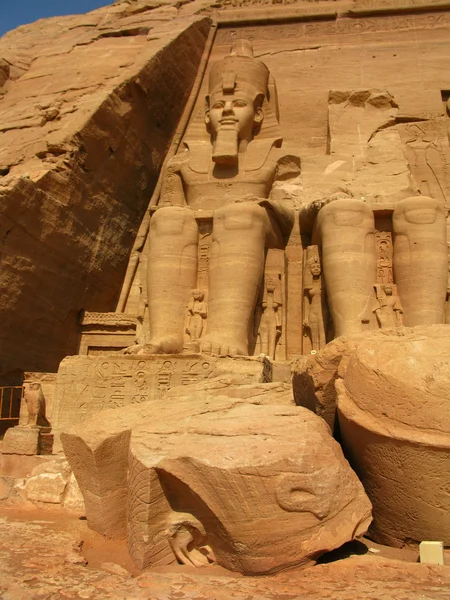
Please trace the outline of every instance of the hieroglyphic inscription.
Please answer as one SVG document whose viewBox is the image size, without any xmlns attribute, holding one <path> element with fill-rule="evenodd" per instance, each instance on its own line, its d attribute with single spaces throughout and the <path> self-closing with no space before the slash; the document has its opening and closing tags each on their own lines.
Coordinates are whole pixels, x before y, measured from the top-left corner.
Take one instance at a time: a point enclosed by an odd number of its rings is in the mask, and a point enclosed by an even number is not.
<svg viewBox="0 0 450 600">
<path fill-rule="evenodd" d="M 58 375 L 56 393 L 59 409 L 57 417 L 57 425 L 63 428 L 81 421 L 87 421 L 90 415 L 103 410 L 120 408 L 129 405 L 148 401 L 161 396 L 172 387 L 189 384 L 211 377 L 215 370 L 216 359 L 202 357 L 198 358 L 184 357 L 171 358 L 152 357 L 144 360 L 139 357 L 96 357 L 78 356 L 67 359 L 62 363 Z"/>
<path fill-rule="evenodd" d="M 200 289 L 207 289 L 208 285 L 209 261 L 210 250 L 212 241 L 212 237 L 210 233 L 201 233 L 199 241 L 198 262 L 198 272 L 197 287 Z"/>
<path fill-rule="evenodd" d="M 376 234 L 377 262 L 377 283 L 382 284 L 389 284 L 393 283 L 393 253 L 392 236 L 390 232 L 380 231 L 382 232 L 377 231 Z"/>
<path fill-rule="evenodd" d="M 62 361 L 57 377 L 54 408 L 52 424 L 55 435 L 75 424 L 88 421 L 93 414 L 109 409 L 116 409 L 160 398 L 169 390 L 175 387 L 192 385 L 217 376 L 239 373 L 243 381 L 250 383 L 271 380 L 270 362 L 264 359 L 233 359 L 190 354 L 192 355 L 150 355 L 145 357 L 135 356 L 78 356 L 68 357 Z"/>
<path fill-rule="evenodd" d="M 450 12 L 441 12 L 437 13 L 424 13 L 420 14 L 383 16 L 368 18 L 343 18 L 301 23 L 290 23 L 283 25 L 271 25 L 256 27 L 225 28 L 218 32 L 216 45 L 230 45 L 237 39 L 248 39 L 252 41 L 288 40 L 324 36 L 331 36 L 365 34 L 383 32 L 393 32 L 403 30 L 414 30 L 433 29 L 443 27 L 450 27 Z"/>
</svg>

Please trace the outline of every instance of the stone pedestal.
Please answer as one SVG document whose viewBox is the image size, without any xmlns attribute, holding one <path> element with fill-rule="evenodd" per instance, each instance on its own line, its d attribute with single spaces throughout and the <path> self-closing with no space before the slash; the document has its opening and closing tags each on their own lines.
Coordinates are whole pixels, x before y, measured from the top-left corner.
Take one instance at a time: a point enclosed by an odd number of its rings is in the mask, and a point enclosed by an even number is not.
<svg viewBox="0 0 450 600">
<path fill-rule="evenodd" d="M 33 455 L 39 454 L 39 447 L 40 427 L 27 427 L 17 426 L 7 430 L 4 437 L 2 447 L 2 453 L 5 454 Z"/>
<path fill-rule="evenodd" d="M 231 376 L 241 384 L 265 383 L 272 381 L 272 364 L 266 357 L 215 357 L 198 354 L 190 355 L 164 355 L 132 356 L 122 355 L 96 356 L 69 356 L 61 362 L 57 377 L 52 425 L 52 431 L 55 436 L 56 452 L 59 448 L 59 434 L 70 426 L 89 421 L 93 414 L 109 409 L 116 409 L 162 398 L 169 390 L 178 387 L 187 389 L 193 385 L 222 376 Z"/>
</svg>

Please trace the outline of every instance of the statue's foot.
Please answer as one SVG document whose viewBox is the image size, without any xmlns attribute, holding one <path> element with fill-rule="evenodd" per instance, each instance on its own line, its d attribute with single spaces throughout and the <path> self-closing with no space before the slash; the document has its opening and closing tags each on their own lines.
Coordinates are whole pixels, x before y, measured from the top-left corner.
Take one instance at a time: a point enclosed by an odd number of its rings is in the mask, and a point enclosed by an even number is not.
<svg viewBox="0 0 450 600">
<path fill-rule="evenodd" d="M 167 336 L 163 338 L 156 338 L 145 344 L 137 344 L 126 348 L 123 352 L 124 354 L 137 355 L 162 354 L 179 354 L 182 350 L 182 342 L 175 336 Z"/>
<path fill-rule="evenodd" d="M 248 349 L 246 345 L 239 341 L 227 338 L 206 337 L 202 340 L 201 347 L 201 353 L 220 356 L 244 356 L 248 355 Z"/>
<path fill-rule="evenodd" d="M 164 336 L 166 337 L 154 338 L 147 344 L 145 344 L 145 354 L 178 354 L 182 352 L 183 348 L 183 340 L 176 336 Z"/>
<path fill-rule="evenodd" d="M 135 345 L 129 346 L 120 351 L 121 354 L 130 355 L 137 355 L 141 353 L 144 346 L 143 344 L 133 344 Z"/>
</svg>

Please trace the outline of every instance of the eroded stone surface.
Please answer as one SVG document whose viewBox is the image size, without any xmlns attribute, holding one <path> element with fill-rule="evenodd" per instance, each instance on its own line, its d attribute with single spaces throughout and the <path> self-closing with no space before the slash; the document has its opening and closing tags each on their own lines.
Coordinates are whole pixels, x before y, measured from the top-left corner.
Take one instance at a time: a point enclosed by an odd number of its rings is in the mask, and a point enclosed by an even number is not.
<svg viewBox="0 0 450 600">
<path fill-rule="evenodd" d="M 448 385 L 450 338 L 450 326 L 443 325 L 406 331 L 404 336 L 380 336 L 363 341 L 352 354 L 342 380 L 337 381 L 339 420 L 343 443 L 374 505 L 374 521 L 371 533 L 376 539 L 392 545 L 400 545 L 408 540 L 442 540 L 447 545 L 450 541 L 450 522 L 448 517 L 450 504 L 450 472 L 448 468 L 450 445 L 450 433 Z"/>
<path fill-rule="evenodd" d="M 88 423 L 91 417 L 96 413 L 127 406 L 136 406 L 161 397 L 179 388 L 178 394 L 184 395 L 195 392 L 207 394 L 209 390 L 221 390 L 238 385 L 236 392 L 239 396 L 241 386 L 266 382 L 271 380 L 271 363 L 264 357 L 242 357 L 237 359 L 199 355 L 129 356 L 119 355 L 107 356 L 78 356 L 68 357 L 62 361 L 57 375 L 52 424 L 55 435 L 54 452 L 60 451 L 59 433 L 70 426 L 81 422 Z M 262 387 L 259 392 L 263 394 L 271 389 Z"/>
<path fill-rule="evenodd" d="M 7 430 L 4 437 L 2 445 L 2 454 L 31 455 L 35 455 L 39 453 L 39 439 L 40 429 L 37 427 L 23 427 L 17 426 Z"/>
</svg>

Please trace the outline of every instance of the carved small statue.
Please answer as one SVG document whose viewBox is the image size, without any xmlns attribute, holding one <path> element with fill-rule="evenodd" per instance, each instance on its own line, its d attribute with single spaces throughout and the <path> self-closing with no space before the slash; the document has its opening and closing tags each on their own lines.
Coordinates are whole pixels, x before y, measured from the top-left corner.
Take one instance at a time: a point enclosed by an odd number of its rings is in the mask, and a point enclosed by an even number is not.
<svg viewBox="0 0 450 600">
<path fill-rule="evenodd" d="M 253 51 L 248 40 L 236 40 L 230 55 L 212 65 L 209 77 L 209 93 L 206 98 L 205 123 L 210 135 L 210 142 L 198 139 L 184 139 L 184 150 L 171 159 L 164 174 L 160 201 L 150 223 L 148 265 L 148 301 L 150 329 L 150 342 L 136 351 L 142 353 L 180 353 L 183 348 L 185 325 L 185 307 L 198 280 L 199 228 L 195 216 L 195 210 L 211 211 L 213 221 L 212 240 L 208 271 L 208 327 L 201 344 L 201 352 L 222 355 L 249 355 L 249 334 L 258 297 L 259 284 L 264 272 L 266 250 L 270 248 L 284 249 L 293 223 L 294 213 L 270 196 L 272 185 L 278 179 L 299 174 L 299 158 L 281 155 L 279 125 L 271 105 L 275 103 L 275 87 L 266 65 L 253 57 Z"/>
<path fill-rule="evenodd" d="M 24 384 L 23 388 L 24 390 L 24 398 L 26 405 L 28 414 L 27 427 L 37 427 L 48 424 L 45 414 L 46 407 L 41 385 L 39 382 L 29 382 Z"/>
<path fill-rule="evenodd" d="M 258 333 L 260 344 L 260 352 L 268 356 L 274 361 L 276 352 L 276 347 L 282 331 L 282 303 L 280 290 L 278 289 L 276 280 L 269 277 L 265 283 L 263 297 L 259 311 L 260 313 Z"/>
<path fill-rule="evenodd" d="M 305 274 L 304 295 L 304 314 L 303 325 L 309 334 L 312 350 L 318 350 L 326 344 L 326 337 L 324 319 L 324 292 L 322 282 L 322 269 L 317 247 L 311 246 L 307 248 L 308 257 L 306 262 L 307 270 Z"/>
<path fill-rule="evenodd" d="M 186 328 L 186 332 L 190 337 L 191 342 L 198 341 L 201 337 L 203 329 L 203 322 L 207 316 L 207 311 L 206 304 L 204 301 L 204 291 L 195 288 L 192 292 L 192 298 L 189 303 L 188 308 L 188 323 Z"/>
<path fill-rule="evenodd" d="M 377 299 L 377 303 L 373 311 L 376 315 L 380 328 L 384 329 L 398 327 L 403 324 L 402 320 L 403 310 L 399 297 L 397 295 L 395 285 L 376 285 L 375 287 Z"/>
</svg>

